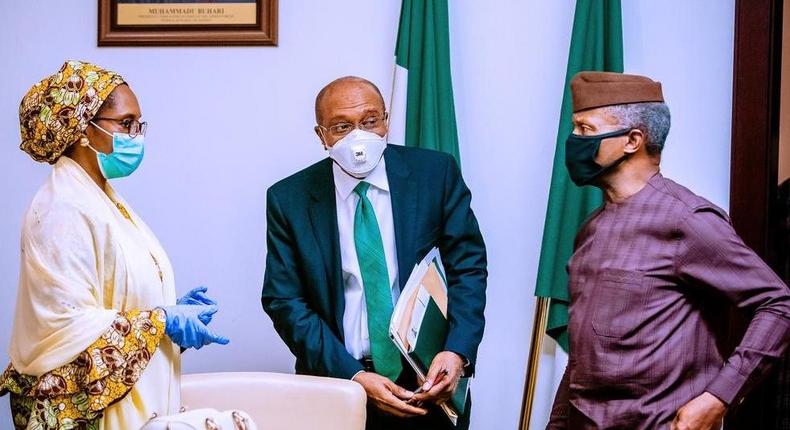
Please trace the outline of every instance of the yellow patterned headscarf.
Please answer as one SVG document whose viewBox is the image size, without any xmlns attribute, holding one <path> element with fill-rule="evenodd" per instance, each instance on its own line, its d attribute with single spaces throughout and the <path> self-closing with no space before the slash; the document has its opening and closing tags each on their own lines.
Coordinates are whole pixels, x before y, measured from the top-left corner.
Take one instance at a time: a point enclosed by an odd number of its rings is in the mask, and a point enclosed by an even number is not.
<svg viewBox="0 0 790 430">
<path fill-rule="evenodd" d="M 34 160 L 54 164 L 64 151 L 82 137 L 90 121 L 96 114 L 105 100 L 116 87 L 125 82 L 121 76 L 114 72 L 106 70 L 96 65 L 84 62 L 71 60 L 66 62 L 57 73 L 44 79 L 32 87 L 24 97 L 20 106 L 21 149 L 30 155 Z"/>
</svg>

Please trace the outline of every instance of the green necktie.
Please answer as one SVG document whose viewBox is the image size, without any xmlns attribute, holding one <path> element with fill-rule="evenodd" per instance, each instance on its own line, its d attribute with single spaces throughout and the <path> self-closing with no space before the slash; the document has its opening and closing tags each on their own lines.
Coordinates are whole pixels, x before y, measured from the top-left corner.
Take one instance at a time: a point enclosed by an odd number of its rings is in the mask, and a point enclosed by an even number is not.
<svg viewBox="0 0 790 430">
<path fill-rule="evenodd" d="M 370 344 L 373 363 L 376 373 L 395 381 L 400 375 L 402 368 L 399 352 L 389 337 L 389 326 L 393 308 L 391 288 L 387 267 L 383 244 L 374 209 L 366 194 L 371 184 L 364 182 L 360 182 L 353 191 L 359 196 L 354 219 L 354 241 L 361 273 L 365 296 Z"/>
</svg>

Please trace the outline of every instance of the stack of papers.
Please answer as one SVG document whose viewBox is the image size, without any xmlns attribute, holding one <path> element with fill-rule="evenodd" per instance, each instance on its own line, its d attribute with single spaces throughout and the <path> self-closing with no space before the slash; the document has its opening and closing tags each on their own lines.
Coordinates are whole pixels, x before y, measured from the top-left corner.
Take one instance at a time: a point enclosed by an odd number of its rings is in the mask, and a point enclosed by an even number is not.
<svg viewBox="0 0 790 430">
<path fill-rule="evenodd" d="M 424 380 L 434 357 L 444 350 L 449 325 L 447 319 L 448 298 L 446 278 L 438 249 L 434 247 L 420 263 L 416 265 L 402 291 L 393 311 L 390 326 L 390 336 L 397 347 L 422 381 Z M 440 405 L 454 425 L 457 425 L 458 415 L 464 411 L 469 388 L 468 378 L 463 378 L 450 402 Z"/>
</svg>

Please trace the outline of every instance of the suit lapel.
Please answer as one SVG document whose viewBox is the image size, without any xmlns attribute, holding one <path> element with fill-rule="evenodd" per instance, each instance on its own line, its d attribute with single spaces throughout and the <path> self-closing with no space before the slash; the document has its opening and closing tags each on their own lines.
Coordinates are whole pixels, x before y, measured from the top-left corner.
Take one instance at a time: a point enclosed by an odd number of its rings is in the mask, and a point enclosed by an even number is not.
<svg viewBox="0 0 790 430">
<path fill-rule="evenodd" d="M 417 186 L 411 175 L 411 171 L 397 148 L 389 146 L 384 155 L 386 162 L 387 175 L 391 193 L 391 198 L 398 264 L 399 288 L 403 288 L 412 270 L 413 266 L 417 263 L 413 244 L 416 211 L 417 207 Z"/>
<path fill-rule="evenodd" d="M 327 159 L 312 182 L 311 193 L 312 203 L 309 208 L 310 219 L 314 236 L 319 246 L 326 272 L 326 276 L 329 282 L 328 289 L 332 305 L 335 310 L 335 324 L 342 341 L 343 335 L 343 316 L 345 308 L 344 291 L 342 279 L 342 268 L 340 258 L 340 250 L 334 179 L 332 171 L 332 161 Z"/>
</svg>

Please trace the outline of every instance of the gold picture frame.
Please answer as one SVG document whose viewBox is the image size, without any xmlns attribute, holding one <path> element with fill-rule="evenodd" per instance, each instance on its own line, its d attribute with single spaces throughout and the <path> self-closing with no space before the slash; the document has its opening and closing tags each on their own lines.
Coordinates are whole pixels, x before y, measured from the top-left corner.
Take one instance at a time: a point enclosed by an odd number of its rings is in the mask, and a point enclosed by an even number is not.
<svg viewBox="0 0 790 430">
<path fill-rule="evenodd" d="M 98 0 L 98 46 L 277 46 L 277 0 Z"/>
</svg>

